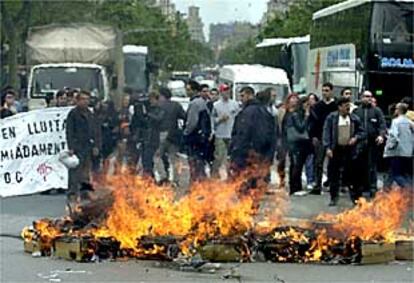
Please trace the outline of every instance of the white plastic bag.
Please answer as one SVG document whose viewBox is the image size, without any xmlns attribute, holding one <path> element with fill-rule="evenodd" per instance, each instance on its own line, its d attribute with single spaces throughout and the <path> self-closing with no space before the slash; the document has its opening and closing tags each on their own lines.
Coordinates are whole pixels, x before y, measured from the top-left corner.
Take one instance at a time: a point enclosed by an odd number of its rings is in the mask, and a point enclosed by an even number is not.
<svg viewBox="0 0 414 283">
<path fill-rule="evenodd" d="M 77 165 L 78 167 L 80 162 L 78 157 L 74 154 L 70 155 L 69 151 L 64 151 L 60 153 L 59 157 L 59 161 L 63 164 L 69 169 L 73 169 L 77 167 Z"/>
</svg>

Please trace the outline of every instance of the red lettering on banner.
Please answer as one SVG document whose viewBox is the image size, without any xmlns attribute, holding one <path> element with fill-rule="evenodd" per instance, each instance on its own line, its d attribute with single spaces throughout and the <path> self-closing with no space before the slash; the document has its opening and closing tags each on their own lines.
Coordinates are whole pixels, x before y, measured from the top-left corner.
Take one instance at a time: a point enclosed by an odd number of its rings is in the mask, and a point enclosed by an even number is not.
<svg viewBox="0 0 414 283">
<path fill-rule="evenodd" d="M 42 176 L 45 182 L 47 181 L 47 177 L 53 170 L 53 168 L 45 163 L 43 163 L 38 166 L 37 171 L 40 176 Z"/>
</svg>

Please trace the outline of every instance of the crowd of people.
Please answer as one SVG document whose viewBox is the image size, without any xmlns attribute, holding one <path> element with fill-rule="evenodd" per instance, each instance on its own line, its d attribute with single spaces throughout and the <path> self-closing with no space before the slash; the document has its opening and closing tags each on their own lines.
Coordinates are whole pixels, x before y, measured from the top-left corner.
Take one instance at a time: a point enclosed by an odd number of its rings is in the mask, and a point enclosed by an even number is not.
<svg viewBox="0 0 414 283">
<path fill-rule="evenodd" d="M 69 169 L 69 198 L 78 196 L 82 186 L 90 183 L 90 173 L 104 175 L 109 174 L 111 161 L 116 160 L 113 170 L 115 174 L 121 173 L 125 165 L 130 174 L 141 174 L 146 177 L 155 179 L 154 159 L 158 155 L 165 173 L 159 182 L 170 182 L 175 186 L 180 187 L 177 158 L 181 152 L 188 157 L 191 182 L 201 181 L 207 178 L 220 178 L 220 171 L 225 169 L 230 178 L 235 178 L 256 164 L 269 170 L 265 181 L 270 181 L 271 166 L 276 165 L 279 188 L 288 188 L 290 195 L 322 194 L 324 187 L 329 187 L 330 205 L 336 206 L 341 189 L 348 190 L 353 203 L 364 194 L 373 198 L 378 189 L 377 166 L 384 156 L 388 162 L 388 176 L 384 181 L 384 186 L 389 187 L 395 182 L 398 186 L 406 188 L 412 187 L 412 163 L 414 140 L 413 106 L 411 98 L 406 98 L 394 105 L 391 111 L 393 118 L 389 129 L 382 110 L 378 107 L 371 92 L 367 90 L 361 94 L 358 103 L 352 101 L 353 96 L 352 89 L 344 88 L 339 97 L 334 98 L 333 85 L 329 83 L 323 84 L 321 98 L 314 93 L 300 96 L 294 93 L 288 95 L 282 104 L 276 105 L 277 92 L 270 88 L 257 93 L 249 86 L 243 87 L 238 94 L 238 101 L 232 99 L 232 86 L 221 84 L 218 89 L 209 89 L 209 85 L 201 85 L 191 80 L 185 85 L 190 101 L 187 111 L 177 102 L 171 100 L 172 95 L 169 89 L 161 87 L 156 91 L 152 91 L 145 97 L 125 95 L 118 112 L 113 101 L 99 101 L 86 91 L 60 90 L 49 104 L 56 107 L 75 106 L 68 114 L 66 131 L 69 151 L 80 159 L 79 166 Z M 16 99 L 17 93 L 12 89 L 7 89 L 2 93 L 0 113 L 3 119 L 21 111 L 21 106 Z M 304 170 L 307 184 L 303 189 L 302 174 Z M 327 180 L 322 182 L 326 170 Z"/>
</svg>

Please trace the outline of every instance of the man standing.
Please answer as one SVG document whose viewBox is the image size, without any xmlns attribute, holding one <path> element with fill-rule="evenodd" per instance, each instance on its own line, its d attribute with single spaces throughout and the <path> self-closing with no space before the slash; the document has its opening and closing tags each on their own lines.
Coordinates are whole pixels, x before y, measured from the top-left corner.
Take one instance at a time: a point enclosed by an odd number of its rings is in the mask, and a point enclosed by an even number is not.
<svg viewBox="0 0 414 283">
<path fill-rule="evenodd" d="M 99 145 L 97 139 L 97 132 L 92 112 L 88 109 L 90 97 L 90 93 L 86 91 L 81 91 L 76 97 L 76 107 L 71 110 L 68 115 L 66 121 L 66 129 L 67 143 L 70 154 L 74 154 L 78 157 L 80 162 L 77 167 L 69 170 L 68 198 L 69 202 L 75 201 L 78 196 L 80 196 L 80 189 L 83 184 L 89 184 L 90 182 L 91 160 L 92 156 L 98 156 L 99 152 Z"/>
<path fill-rule="evenodd" d="M 215 138 L 213 134 L 212 127 L 212 125 L 210 125 L 210 135 L 208 139 L 208 143 L 205 146 L 205 155 L 204 153 L 205 158 L 204 158 L 207 163 L 210 167 L 210 169 L 212 165 L 214 160 L 214 143 Z M 212 112 L 214 103 L 213 99 L 212 99 L 208 84 L 202 84 L 200 87 L 200 94 L 202 98 L 206 101 L 208 111 L 210 116 Z"/>
<path fill-rule="evenodd" d="M 400 102 L 396 106 L 395 112 L 396 116 L 392 121 L 391 127 L 389 133 L 389 137 L 386 144 L 384 154 L 384 158 L 390 158 L 390 174 L 391 184 L 395 181 L 400 186 L 404 188 L 413 188 L 412 165 L 414 146 L 414 123 L 407 117 L 408 105 Z"/>
<path fill-rule="evenodd" d="M 380 151 L 380 145 L 384 143 L 386 132 L 386 124 L 384 115 L 381 109 L 372 105 L 371 101 L 373 97 L 372 93 L 369 91 L 364 91 L 361 98 L 361 104 L 353 113 L 359 117 L 366 132 L 366 138 L 363 143 L 363 151 L 360 156 L 360 162 L 365 163 L 364 167 L 368 169 L 361 179 L 365 191 L 370 193 L 371 197 L 374 197 L 377 190 L 377 164 Z"/>
<path fill-rule="evenodd" d="M 330 114 L 325 121 L 323 132 L 323 145 L 326 150 L 326 154 L 329 159 L 330 165 L 330 193 L 331 197 L 330 206 L 336 206 L 338 200 L 340 176 L 342 168 L 343 179 L 345 183 L 354 185 L 350 191 L 352 200 L 355 201 L 361 196 L 361 192 L 358 189 L 356 178 L 351 176 L 352 165 L 358 154 L 357 144 L 365 139 L 365 133 L 359 118 L 354 114 L 350 113 L 350 101 L 346 98 L 342 97 L 337 100 L 338 111 Z"/>
<path fill-rule="evenodd" d="M 322 89 L 322 93 L 323 99 L 316 104 L 313 109 L 313 115 L 309 116 L 309 134 L 313 144 L 315 152 L 315 163 L 314 167 L 315 173 L 315 186 L 309 194 L 321 194 L 322 182 L 323 171 L 323 167 L 325 156 L 325 149 L 322 144 L 322 135 L 325 121 L 329 114 L 336 111 L 336 106 L 335 101 L 333 97 L 333 85 L 329 82 L 323 84 Z M 329 167 L 328 169 L 328 177 L 329 175 Z"/>
<path fill-rule="evenodd" d="M 160 154 L 166 174 L 166 180 L 170 176 L 172 176 L 172 182 L 176 184 L 178 183 L 177 168 L 176 155 L 178 152 L 181 140 L 181 134 L 178 125 L 178 120 L 185 120 L 185 112 L 182 106 L 177 102 L 171 100 L 172 95 L 170 90 L 167 88 L 160 88 L 160 107 L 164 113 L 164 116 L 160 125 Z"/>
<path fill-rule="evenodd" d="M 13 89 L 9 89 L 3 94 L 1 98 L 0 111 L 0 117 L 1 119 L 9 117 L 14 115 L 18 113 L 16 106 L 16 94 Z"/>
<path fill-rule="evenodd" d="M 123 166 L 124 160 L 126 157 L 129 171 L 134 174 L 137 162 L 133 153 L 136 148 L 136 141 L 132 140 L 131 130 L 132 132 L 131 125 L 132 116 L 130 112 L 130 97 L 131 96 L 127 95 L 122 98 L 122 102 L 118 117 L 119 125 L 119 141 L 117 147 L 117 162 L 115 170 L 115 174 L 120 174 Z"/>
<path fill-rule="evenodd" d="M 199 181 L 205 178 L 205 168 L 204 168 L 209 139 L 211 135 L 211 124 L 210 113 L 207 106 L 207 102 L 199 93 L 201 89 L 198 83 L 192 80 L 186 85 L 187 94 L 190 98 L 190 102 L 187 113 L 184 131 L 184 139 L 187 145 L 189 162 L 190 169 L 191 181 Z"/>
<path fill-rule="evenodd" d="M 266 164 L 270 167 L 276 148 L 276 131 L 274 119 L 267 109 L 265 105 L 261 104 L 255 99 L 254 90 L 250 87 L 243 87 L 240 92 L 240 97 L 243 107 L 236 117 L 232 133 L 230 152 L 233 174 L 237 175 L 249 166 L 249 161 L 256 162 L 260 162 Z"/>
<path fill-rule="evenodd" d="M 346 87 L 341 90 L 341 97 L 344 97 L 350 100 L 350 113 L 353 113 L 356 108 L 359 108 L 353 103 L 353 99 L 352 92 L 351 88 Z"/>
<path fill-rule="evenodd" d="M 62 89 L 58 91 L 55 96 L 55 107 L 66 107 L 67 105 L 67 91 L 66 89 Z"/>
<path fill-rule="evenodd" d="M 215 102 L 213 107 L 212 114 L 212 121 L 215 138 L 214 149 L 214 160 L 212 170 L 212 176 L 219 179 L 219 170 L 222 165 L 226 162 L 228 154 L 228 149 L 230 144 L 232 128 L 233 128 L 234 120 L 239 110 L 239 107 L 238 103 L 230 99 L 230 90 L 229 86 L 225 85 L 225 86 L 220 87 L 221 93 L 221 99 Z"/>
<path fill-rule="evenodd" d="M 148 97 L 149 99 L 149 105 L 142 104 L 143 126 L 143 140 L 142 163 L 144 176 L 150 177 L 154 178 L 154 157 L 159 147 L 160 143 L 160 124 L 163 119 L 164 115 L 163 110 L 159 106 L 159 94 L 155 92 L 151 92 Z"/>
</svg>

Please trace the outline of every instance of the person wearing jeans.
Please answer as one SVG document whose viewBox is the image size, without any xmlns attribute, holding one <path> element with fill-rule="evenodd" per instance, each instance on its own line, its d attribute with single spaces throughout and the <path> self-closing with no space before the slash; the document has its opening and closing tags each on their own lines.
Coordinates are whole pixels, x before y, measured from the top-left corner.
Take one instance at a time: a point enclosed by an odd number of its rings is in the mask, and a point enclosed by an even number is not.
<svg viewBox="0 0 414 283">
<path fill-rule="evenodd" d="M 315 163 L 314 167 L 315 177 L 316 181 L 315 186 L 310 193 L 313 194 L 320 195 L 322 186 L 323 166 L 325 158 L 325 148 L 322 143 L 322 135 L 325 121 L 329 114 L 337 110 L 336 104 L 333 95 L 333 85 L 330 83 L 324 83 L 322 87 L 322 92 L 323 100 L 319 101 L 312 109 L 312 115 L 309 116 L 309 134 L 312 140 L 314 148 L 314 156 Z M 329 168 L 328 173 L 329 175 Z"/>
<path fill-rule="evenodd" d="M 239 106 L 237 102 L 230 99 L 230 87 L 224 84 L 219 87 L 221 95 L 220 100 L 214 103 L 211 116 L 213 129 L 215 138 L 214 142 L 215 146 L 214 155 L 214 159 L 212 169 L 212 176 L 218 178 L 219 176 L 219 170 L 222 165 L 226 162 L 230 143 L 232 130 L 234 123 L 235 118 L 239 110 Z"/>
<path fill-rule="evenodd" d="M 407 118 L 406 114 L 408 110 L 407 104 L 403 103 L 398 103 L 395 110 L 396 118 L 393 119 L 384 151 L 384 157 L 390 159 L 390 164 L 391 168 L 390 173 L 391 181 L 404 188 L 413 188 L 412 179 L 412 172 L 409 172 L 410 164 L 412 162 L 414 146 L 414 123 Z"/>
</svg>

